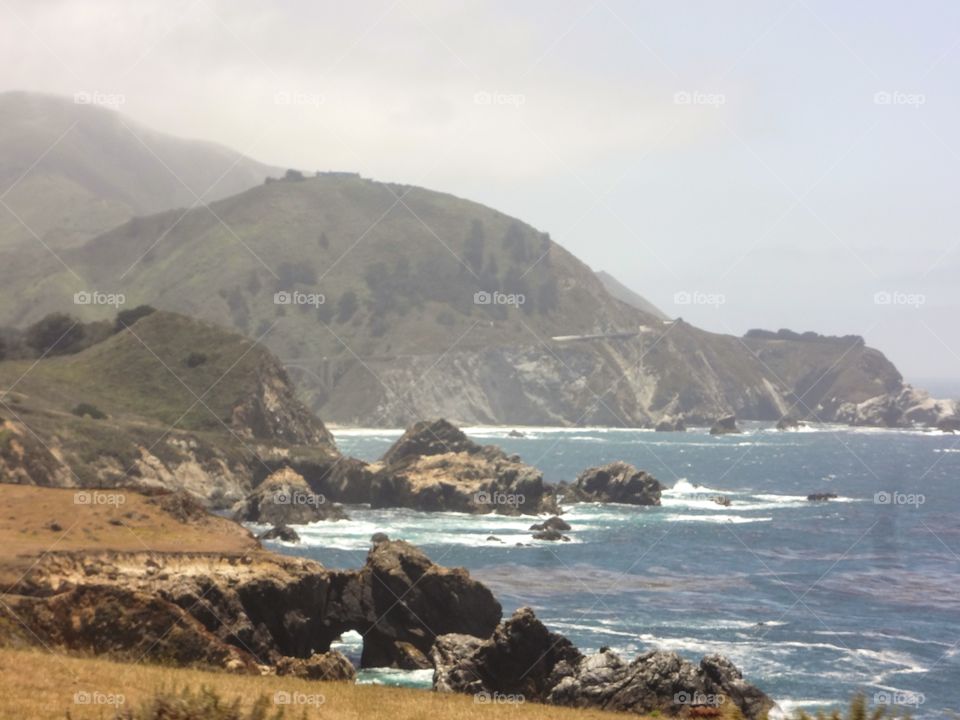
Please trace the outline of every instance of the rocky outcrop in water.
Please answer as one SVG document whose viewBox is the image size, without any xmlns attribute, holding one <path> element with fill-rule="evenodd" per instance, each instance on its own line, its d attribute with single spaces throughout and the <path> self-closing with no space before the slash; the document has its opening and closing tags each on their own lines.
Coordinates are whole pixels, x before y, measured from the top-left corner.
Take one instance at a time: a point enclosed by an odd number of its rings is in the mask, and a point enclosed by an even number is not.
<svg viewBox="0 0 960 720">
<path fill-rule="evenodd" d="M 324 653 L 318 653 L 306 658 L 283 657 L 275 665 L 277 676 L 290 676 L 310 680 L 341 681 L 354 681 L 357 676 L 356 670 L 348 658 L 338 651 L 329 651 Z"/>
<path fill-rule="evenodd" d="M 710 435 L 739 434 L 741 431 L 737 425 L 735 416 L 731 415 L 717 419 L 710 430 Z"/>
<path fill-rule="evenodd" d="M 284 524 L 280 524 L 257 536 L 257 540 L 279 540 L 290 543 L 300 543 L 300 536 L 296 531 Z"/>
<path fill-rule="evenodd" d="M 581 502 L 608 502 L 638 505 L 659 505 L 663 487 L 653 476 L 627 463 L 618 461 L 603 466 L 584 470 L 578 477 L 575 484 L 563 486 L 564 499 L 568 501 Z"/>
<path fill-rule="evenodd" d="M 655 651 L 642 654 L 630 663 L 606 648 L 586 657 L 564 637 L 548 630 L 535 616 L 531 608 L 521 608 L 486 640 L 462 635 L 439 636 L 431 652 L 435 668 L 433 685 L 436 691 L 514 695 L 529 700 L 564 706 L 646 714 L 688 715 L 696 707 L 718 708 L 729 702 L 751 720 L 758 720 L 774 707 L 773 701 L 760 690 L 744 681 L 739 670 L 726 658 L 716 655 L 706 657 L 696 666 L 673 652 Z"/>
<path fill-rule="evenodd" d="M 522 462 L 518 456 L 508 455 L 498 447 L 490 445 L 482 446 L 472 441 L 460 430 L 445 420 L 417 422 L 389 449 L 380 462 L 370 468 L 373 473 L 369 493 L 369 502 L 375 507 L 405 507 L 428 511 L 454 511 L 476 513 L 493 512 L 510 515 L 557 512 L 558 508 L 551 489 L 544 483 L 542 473 L 537 469 Z"/>
<path fill-rule="evenodd" d="M 323 494 L 314 492 L 301 475 L 290 468 L 282 468 L 272 474 L 257 487 L 236 509 L 236 520 L 276 525 L 303 524 L 317 521 L 347 519 L 346 514 L 340 506 L 328 501 Z"/>
</svg>

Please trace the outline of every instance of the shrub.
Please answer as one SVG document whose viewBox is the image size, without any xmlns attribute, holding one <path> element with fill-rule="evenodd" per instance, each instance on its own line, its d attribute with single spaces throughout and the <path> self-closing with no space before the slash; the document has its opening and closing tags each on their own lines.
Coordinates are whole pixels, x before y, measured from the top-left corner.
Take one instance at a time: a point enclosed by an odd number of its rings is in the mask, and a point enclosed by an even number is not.
<svg viewBox="0 0 960 720">
<path fill-rule="evenodd" d="M 89 416 L 94 419 L 99 420 L 107 418 L 107 414 L 91 403 L 82 402 L 75 406 L 71 411 L 71 413 L 79 417 Z"/>
<path fill-rule="evenodd" d="M 192 352 L 184 359 L 183 364 L 189 368 L 195 368 L 206 363 L 208 359 L 207 355 L 201 352 Z"/>
<path fill-rule="evenodd" d="M 59 355 L 71 353 L 82 340 L 84 335 L 84 326 L 77 319 L 62 313 L 53 313 L 46 316 L 36 323 L 27 328 L 25 335 L 26 344 L 39 355 Z"/>
<path fill-rule="evenodd" d="M 274 712 L 270 713 L 270 702 L 267 697 L 261 695 L 248 712 L 241 709 L 240 698 L 229 701 L 224 700 L 213 690 L 203 686 L 198 692 L 187 689 L 178 692 L 161 690 L 136 710 L 127 710 L 117 715 L 118 720 L 281 720 L 284 716 L 283 709 L 279 708 Z"/>
<path fill-rule="evenodd" d="M 129 310 L 120 311 L 117 315 L 114 328 L 116 332 L 121 331 L 127 327 L 131 326 L 140 319 L 156 312 L 156 309 L 148 305 L 141 305 Z"/>
</svg>

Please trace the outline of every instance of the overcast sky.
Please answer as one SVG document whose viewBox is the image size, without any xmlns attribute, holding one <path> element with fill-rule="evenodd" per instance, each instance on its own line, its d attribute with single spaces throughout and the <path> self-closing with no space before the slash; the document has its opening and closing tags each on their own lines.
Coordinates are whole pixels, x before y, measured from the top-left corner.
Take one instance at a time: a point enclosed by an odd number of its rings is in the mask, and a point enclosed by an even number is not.
<svg viewBox="0 0 960 720">
<path fill-rule="evenodd" d="M 863 335 L 895 361 L 909 380 L 960 378 L 960 220 L 957 193 L 960 155 L 960 2 L 730 2 L 355 0 L 250 1 L 246 0 L 0 0 L 0 88 L 123 96 L 121 111 L 160 131 L 221 142 L 268 163 L 312 169 L 352 170 L 376 179 L 423 185 L 482 202 L 536 225 L 593 267 L 609 271 L 662 308 L 712 331 L 741 333 L 753 326 Z"/>
</svg>

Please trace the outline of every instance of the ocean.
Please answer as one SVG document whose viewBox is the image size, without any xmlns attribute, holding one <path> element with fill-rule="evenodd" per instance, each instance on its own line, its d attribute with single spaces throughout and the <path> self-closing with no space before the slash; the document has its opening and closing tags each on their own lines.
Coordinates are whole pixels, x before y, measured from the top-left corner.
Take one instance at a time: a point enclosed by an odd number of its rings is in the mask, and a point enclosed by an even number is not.
<svg viewBox="0 0 960 720">
<path fill-rule="evenodd" d="M 280 552 L 309 556 L 332 568 L 361 567 L 374 531 L 418 544 L 437 564 L 465 567 L 495 592 L 507 615 L 526 604 L 552 629 L 566 635 L 586 653 L 607 645 L 628 658 L 654 648 L 673 650 L 694 661 L 711 652 L 730 656 L 748 680 L 768 692 L 788 713 L 799 706 L 814 710 L 848 700 L 858 691 L 877 703 L 897 703 L 918 718 L 940 718 L 960 704 L 960 436 L 931 432 L 828 427 L 787 432 L 747 423 L 742 435 L 712 437 L 704 430 L 675 433 L 612 429 L 521 428 L 526 437 L 507 437 L 511 428 L 466 428 L 477 442 L 496 444 L 542 470 L 547 481 L 572 480 L 585 468 L 621 459 L 653 474 L 666 487 L 660 507 L 588 504 L 566 506 L 564 517 L 573 527 L 569 542 L 533 542 L 528 528 L 533 518 L 348 508 L 352 520 L 299 527 L 302 545 L 270 544 Z M 367 460 L 377 459 L 402 431 L 340 429 L 334 432 L 342 452 Z M 361 672 L 361 681 L 430 687 L 431 672 L 377 671 Z M 357 659 L 362 638 L 352 632 L 339 647 Z M 818 492 L 837 493 L 838 499 L 811 503 L 805 496 Z M 711 499 L 721 493 L 732 502 L 725 508 Z"/>
</svg>

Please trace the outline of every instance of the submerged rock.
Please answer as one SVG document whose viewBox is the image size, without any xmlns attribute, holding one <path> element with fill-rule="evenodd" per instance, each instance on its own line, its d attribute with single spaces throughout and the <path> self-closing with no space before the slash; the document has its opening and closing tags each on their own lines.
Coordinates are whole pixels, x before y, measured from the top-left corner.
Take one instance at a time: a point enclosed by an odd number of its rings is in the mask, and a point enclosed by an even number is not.
<svg viewBox="0 0 960 720">
<path fill-rule="evenodd" d="M 563 636 L 550 632 L 535 616 L 531 608 L 521 608 L 486 640 L 460 635 L 439 636 L 430 653 L 435 667 L 433 685 L 435 690 L 443 692 L 518 694 L 529 700 L 564 706 L 637 713 L 688 714 L 697 707 L 718 707 L 731 702 L 748 720 L 758 720 L 774 707 L 773 701 L 760 690 L 744 681 L 741 672 L 727 659 L 717 654 L 703 658 L 698 666 L 683 659 L 675 652 L 655 651 L 643 653 L 630 663 L 606 648 L 586 657 Z"/>
<path fill-rule="evenodd" d="M 784 416 L 779 419 L 776 425 L 776 429 L 782 431 L 798 429 L 801 425 L 800 421 L 792 417 Z"/>
<path fill-rule="evenodd" d="M 820 493 L 813 493 L 808 495 L 807 498 L 808 501 L 827 501 L 832 499 L 836 499 L 838 496 L 837 494 L 829 492 L 822 492 Z"/>
<path fill-rule="evenodd" d="M 280 524 L 263 533 L 258 536 L 258 540 L 279 540 L 291 543 L 300 543 L 300 536 L 296 531 L 284 524 Z"/>
<path fill-rule="evenodd" d="M 669 418 L 663 418 L 655 427 L 655 432 L 686 432 L 686 427 L 682 418 L 673 419 Z"/>
<path fill-rule="evenodd" d="M 660 505 L 662 486 L 654 477 L 627 463 L 617 461 L 601 467 L 587 469 L 580 474 L 575 483 L 567 488 L 573 500 L 583 502 L 609 502 L 648 506 L 653 505 Z"/>
</svg>

